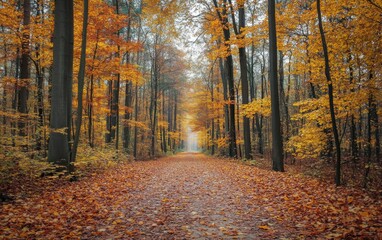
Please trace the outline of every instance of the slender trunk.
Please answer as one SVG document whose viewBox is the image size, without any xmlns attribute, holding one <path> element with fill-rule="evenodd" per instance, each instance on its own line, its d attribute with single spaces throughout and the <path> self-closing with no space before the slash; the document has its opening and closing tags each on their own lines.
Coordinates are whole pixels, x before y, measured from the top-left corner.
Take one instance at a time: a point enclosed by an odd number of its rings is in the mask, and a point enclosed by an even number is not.
<svg viewBox="0 0 382 240">
<path fill-rule="evenodd" d="M 139 109 L 138 100 L 138 83 L 136 83 L 135 86 L 135 104 L 134 121 L 137 122 L 138 120 L 138 113 Z M 137 157 L 137 140 L 138 132 L 138 128 L 135 124 L 134 129 L 134 142 L 133 151 L 133 155 L 136 160 Z"/>
<path fill-rule="evenodd" d="M 211 155 L 214 155 L 215 153 L 215 141 L 214 137 L 215 133 L 215 125 L 214 118 L 215 114 L 214 111 L 215 111 L 213 107 L 212 112 L 213 110 L 212 114 L 211 125 Z M 213 106 L 214 104 L 214 91 L 213 76 L 211 79 L 211 102 Z"/>
<path fill-rule="evenodd" d="M 233 58 L 231 52 L 231 47 L 229 42 L 230 40 L 230 31 L 227 16 L 227 0 L 223 0 L 223 7 L 221 12 L 218 10 L 219 8 L 216 0 L 213 0 L 218 15 L 223 28 L 224 40 L 224 44 L 229 54 L 224 60 L 224 67 L 227 72 L 228 91 L 229 105 L 229 156 L 232 157 L 237 158 L 237 150 L 235 124 L 236 126 L 235 119 L 235 93 L 233 63 Z"/>
<path fill-rule="evenodd" d="M 2 104 L 2 108 L 3 112 L 6 112 L 7 110 L 7 92 L 5 84 L 3 88 Z M 3 132 L 3 136 L 6 136 L 7 132 L 7 124 L 6 126 L 7 121 L 7 117 L 5 116 L 2 117 Z M 3 76 L 6 77 L 8 76 L 8 72 L 7 61 L 5 60 L 4 65 L 3 64 L 4 71 Z M 5 42 L 4 44 L 4 59 L 8 59 L 7 54 L 7 46 Z"/>
<path fill-rule="evenodd" d="M 37 113 L 38 117 L 37 124 L 38 129 L 36 133 L 36 145 L 35 149 L 39 152 L 41 151 L 44 143 L 43 135 L 44 129 L 43 131 L 44 123 L 44 109 L 43 96 L 44 88 L 43 90 L 44 85 L 43 78 L 43 68 L 41 68 L 40 59 L 40 52 L 41 48 L 40 43 L 36 43 L 36 47 L 35 48 L 36 52 L 35 55 L 37 60 L 33 60 L 33 62 L 35 66 L 36 75 L 37 95 L 36 93 L 37 104 L 36 109 L 37 107 Z M 41 16 L 40 5 L 41 4 L 37 3 L 36 9 L 37 13 L 36 12 L 37 18 Z M 36 18 L 35 23 L 37 24 L 39 23 Z"/>
<path fill-rule="evenodd" d="M 118 72 L 116 77 L 117 77 L 116 81 L 114 81 L 113 91 L 112 108 L 113 118 L 112 116 L 112 133 L 114 133 L 114 137 L 112 134 L 112 138 L 115 139 L 115 149 L 118 150 L 119 146 L 119 102 L 120 82 L 120 73 Z M 119 15 L 119 0 L 115 0 L 116 14 Z M 120 47 L 118 44 L 117 48 L 117 52 L 116 57 L 119 58 L 120 56 Z M 117 34 L 118 38 L 120 36 L 120 32 L 118 29 Z"/>
<path fill-rule="evenodd" d="M 93 133 L 93 101 L 94 83 L 94 76 L 95 75 L 91 74 L 89 83 L 90 85 L 88 91 L 88 142 L 90 147 L 93 148 L 94 146 L 93 137 L 92 139 Z"/>
<path fill-rule="evenodd" d="M 30 80 L 30 72 L 29 63 L 30 51 L 29 47 L 30 39 L 29 31 L 30 19 L 31 4 L 30 0 L 23 0 L 23 25 L 22 44 L 22 51 L 20 67 L 20 75 L 18 96 L 18 101 L 17 110 L 20 114 L 20 118 L 18 124 L 19 132 L 18 132 L 20 136 L 27 136 L 27 131 L 26 126 L 28 119 L 27 115 L 28 113 L 28 103 Z M 28 146 L 23 141 L 23 150 L 27 150 Z"/>
<path fill-rule="evenodd" d="M 328 90 L 329 103 L 332 126 L 332 130 L 335 143 L 336 151 L 336 167 L 335 182 L 337 186 L 341 184 L 341 153 L 339 136 L 337 127 L 334 107 L 333 88 L 331 76 L 330 71 L 330 67 L 329 58 L 326 40 L 322 22 L 320 0 L 316 0 L 317 2 L 317 7 L 318 21 L 321 38 L 325 61 L 325 75 L 327 80 Z"/>
<path fill-rule="evenodd" d="M 94 146 L 94 141 L 93 120 L 93 105 L 94 85 L 94 75 L 95 74 L 91 73 L 89 82 L 90 86 L 88 86 L 87 94 L 88 100 L 87 98 L 88 118 L 88 142 L 90 147 L 93 148 Z M 97 31 L 96 36 L 96 42 L 92 58 L 91 72 L 93 72 L 93 71 L 95 67 L 95 60 L 97 55 L 98 47 L 99 35 L 99 31 Z M 107 119 L 109 119 L 108 116 Z M 105 135 L 108 136 L 108 134 Z"/>
<path fill-rule="evenodd" d="M 173 127 L 173 100 L 172 98 L 174 94 L 173 92 L 175 91 L 169 91 L 168 98 L 167 118 L 168 125 L 167 130 L 167 143 L 168 151 L 172 151 L 172 143 L 171 134 Z"/>
<path fill-rule="evenodd" d="M 249 102 L 248 76 L 247 75 L 248 70 L 247 65 L 247 58 L 246 54 L 245 47 L 239 47 L 240 70 L 241 74 L 242 100 L 242 104 L 248 104 Z M 243 120 L 243 126 L 244 148 L 244 157 L 247 159 L 251 159 L 251 150 L 250 119 L 244 115 Z M 244 4 L 240 4 L 239 7 L 239 30 L 241 35 L 239 36 L 243 36 L 242 39 L 246 35 L 242 32 L 245 27 L 245 17 Z"/>
<path fill-rule="evenodd" d="M 125 90 L 125 112 L 124 117 L 125 123 L 123 129 L 123 147 L 126 152 L 129 153 L 131 134 L 131 126 L 128 121 L 131 120 L 132 114 L 131 115 L 132 101 L 132 91 L 133 85 L 131 81 L 127 81 L 126 83 Z M 129 16 L 128 21 L 127 26 L 128 24 L 126 39 L 128 41 L 130 41 L 131 21 L 131 15 L 132 1 L 128 0 L 128 14 L 127 12 L 128 18 Z M 130 62 L 130 55 L 128 51 L 126 54 L 126 64 L 128 65 Z"/>
<path fill-rule="evenodd" d="M 236 88 L 236 93 L 237 105 L 238 105 L 236 109 L 236 115 L 237 127 L 238 139 L 240 139 L 241 138 L 240 133 L 241 132 L 240 129 L 240 117 L 239 100 L 239 90 L 240 89 Z M 242 149 L 241 144 L 238 144 L 238 148 L 237 153 L 238 158 L 242 158 Z"/>
<path fill-rule="evenodd" d="M 67 80 L 67 84 L 64 85 L 66 94 L 67 108 L 67 120 L 68 134 L 67 134 L 69 145 L 69 150 L 71 153 L 72 138 L 72 134 L 71 136 L 72 130 L 72 97 L 73 91 L 72 93 L 73 77 L 73 67 L 74 45 L 74 4 L 72 0 L 67 1 L 68 7 L 67 6 L 68 11 L 68 16 L 66 17 L 67 25 L 66 30 L 66 34 L 68 37 L 68 41 L 66 41 L 66 52 L 67 56 L 65 59 L 66 62 L 65 67 L 65 77 Z"/>
<path fill-rule="evenodd" d="M 17 112 L 18 100 L 19 86 L 20 68 L 19 69 L 20 63 L 20 58 L 19 56 L 20 50 L 21 49 L 17 48 L 16 55 L 17 56 L 15 62 L 15 83 L 14 90 L 12 98 L 12 110 L 15 112 Z M 11 128 L 12 142 L 12 146 L 15 147 L 16 145 L 16 141 L 15 137 L 17 132 L 16 131 L 17 122 L 15 121 L 11 121 Z"/>
<path fill-rule="evenodd" d="M 157 36 L 154 53 L 153 66 L 151 82 L 151 98 L 150 109 L 151 131 L 151 147 L 150 154 L 153 158 L 156 154 L 156 140 L 157 118 L 157 111 L 158 91 L 159 71 L 158 60 L 159 54 L 157 49 L 156 46 L 158 40 L 158 36 Z"/>
<path fill-rule="evenodd" d="M 367 146 L 366 153 L 367 157 L 366 158 L 365 165 L 364 170 L 365 168 L 364 176 L 363 187 L 366 188 L 369 180 L 370 166 L 372 154 L 372 127 L 373 103 L 373 97 L 371 94 L 369 97 L 368 107 L 367 122 Z"/>
<path fill-rule="evenodd" d="M 88 13 L 88 0 L 84 0 L 83 24 L 82 29 L 82 34 L 81 53 L 79 70 L 78 75 L 78 103 L 76 125 L 76 130 L 71 159 L 71 162 L 75 162 L 76 158 L 79 141 L 80 137 L 80 133 L 82 122 L 82 114 L 83 104 L 82 100 L 83 98 L 84 80 L 85 76 L 86 58 L 86 51 L 87 35 Z"/>
<path fill-rule="evenodd" d="M 112 119 L 112 92 L 113 87 L 112 82 L 110 79 L 107 83 L 108 85 L 107 93 L 107 97 L 108 111 L 106 119 L 106 129 L 107 131 L 105 135 L 105 142 L 107 143 L 111 143 L 112 139 L 112 123 L 111 125 Z"/>
<path fill-rule="evenodd" d="M 261 155 L 265 154 L 264 153 L 264 142 L 263 123 L 263 115 L 259 114 L 257 114 L 256 121 L 256 127 L 258 130 L 258 150 Z M 261 87 L 260 98 L 263 99 L 264 99 L 265 95 L 266 84 L 265 79 L 265 66 L 266 62 L 265 57 L 265 45 L 263 42 L 263 47 L 262 62 L 263 62 L 261 65 L 261 83 L 260 89 Z"/>
<path fill-rule="evenodd" d="M 178 94 L 179 93 L 175 92 L 174 99 L 174 115 L 173 119 L 174 117 L 173 124 L 173 132 L 176 133 L 174 132 L 178 131 L 177 126 L 177 111 L 178 105 L 177 107 L 178 103 Z M 180 146 L 176 146 L 176 142 L 174 137 L 173 142 L 173 147 L 172 147 L 174 154 L 178 147 Z"/>
<path fill-rule="evenodd" d="M 163 149 L 162 149 L 164 153 L 167 153 L 167 149 L 166 134 L 166 130 L 164 125 L 163 124 L 161 128 L 162 130 L 162 141 Z M 165 90 L 163 90 L 162 95 L 162 123 L 166 122 L 165 121 Z"/>
<path fill-rule="evenodd" d="M 225 67 L 224 69 L 223 59 L 221 58 L 219 58 L 219 67 L 223 85 L 223 89 L 224 105 L 224 118 L 225 122 L 224 123 L 224 127 L 225 131 L 224 132 L 224 136 L 228 135 L 229 131 L 229 113 L 227 101 L 228 101 L 228 90 L 227 75 Z"/>
<path fill-rule="evenodd" d="M 355 121 L 355 117 L 353 113 L 352 113 L 351 117 L 350 136 L 351 154 L 353 162 L 356 163 L 358 159 L 358 154 L 357 139 L 356 126 Z M 352 66 L 351 65 L 351 58 L 350 49 L 349 52 L 349 56 L 348 60 L 349 66 L 349 81 L 350 85 L 352 85 L 354 80 L 354 71 Z M 350 91 L 353 93 L 355 90 L 354 86 L 353 88 L 352 86 Z"/>
</svg>

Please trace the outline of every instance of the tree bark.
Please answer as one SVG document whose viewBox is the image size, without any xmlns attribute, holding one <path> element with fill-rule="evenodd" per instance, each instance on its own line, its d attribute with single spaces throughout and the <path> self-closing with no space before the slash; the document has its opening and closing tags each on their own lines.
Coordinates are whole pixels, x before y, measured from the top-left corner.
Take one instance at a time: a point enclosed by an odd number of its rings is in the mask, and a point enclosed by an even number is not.
<svg viewBox="0 0 382 240">
<path fill-rule="evenodd" d="M 76 158 L 79 141 L 80 137 L 80 133 L 82 122 L 82 115 L 83 105 L 82 101 L 83 97 L 84 81 L 85 76 L 86 58 L 86 51 L 87 35 L 88 13 L 88 0 L 84 0 L 83 4 L 84 6 L 83 16 L 82 37 L 81 50 L 80 63 L 78 75 L 78 106 L 77 110 L 76 129 L 75 137 L 74 141 L 72 154 L 71 158 L 71 162 L 75 162 Z"/>
<path fill-rule="evenodd" d="M 132 91 L 133 85 L 131 80 L 126 81 L 125 92 L 125 112 L 124 117 L 125 123 L 123 129 L 123 147 L 126 152 L 129 153 L 131 134 L 131 127 L 128 121 L 131 120 L 132 114 L 131 115 L 132 101 Z M 129 19 L 127 24 L 128 24 L 126 40 L 130 42 L 131 22 L 131 15 L 132 1 L 128 0 L 128 17 Z M 128 51 L 126 54 L 126 64 L 130 64 L 130 54 Z"/>
<path fill-rule="evenodd" d="M 72 75 L 66 71 L 72 68 L 73 36 L 73 0 L 65 0 L 67 1 L 55 0 L 55 15 L 53 47 L 53 63 L 51 103 L 50 135 L 48 157 L 48 161 L 54 163 L 64 165 L 69 165 L 70 157 L 70 149 L 69 142 L 70 128 L 71 110 L 71 93 L 72 81 L 70 78 Z"/>
<path fill-rule="evenodd" d="M 30 39 L 29 30 L 30 26 L 30 20 L 31 4 L 30 0 L 24 0 L 23 5 L 23 24 L 22 45 L 22 52 L 20 66 L 20 77 L 18 93 L 17 110 L 20 115 L 20 119 L 18 123 L 19 133 L 20 136 L 26 136 L 27 134 L 26 126 L 28 117 L 27 118 L 28 110 L 28 106 L 27 106 L 29 94 L 30 76 L 30 69 L 29 65 L 30 51 L 29 47 Z M 27 150 L 27 145 L 23 143 L 24 150 Z"/>
<path fill-rule="evenodd" d="M 232 157 L 237 158 L 236 130 L 235 115 L 235 91 L 234 80 L 233 63 L 233 59 L 231 51 L 231 47 L 229 43 L 230 37 L 230 32 L 228 24 L 227 13 L 227 0 L 223 0 L 223 9 L 220 13 L 219 8 L 216 0 L 213 0 L 215 5 L 216 11 L 221 23 L 223 28 L 224 40 L 224 44 L 228 50 L 229 54 L 224 61 L 224 67 L 227 72 L 228 91 L 229 103 L 229 156 Z"/>
<path fill-rule="evenodd" d="M 335 143 L 336 151 L 336 165 L 335 182 L 337 186 L 341 184 L 341 153 L 339 136 L 337 127 L 334 107 L 333 88 L 331 76 L 330 71 L 330 67 L 329 58 L 326 40 L 322 22 L 320 0 L 316 0 L 317 2 L 317 7 L 318 21 L 321 38 L 324 53 L 325 65 L 325 75 L 327 80 L 328 90 L 329 103 L 332 126 L 332 130 Z"/>
<path fill-rule="evenodd" d="M 247 60 L 246 51 L 244 46 L 239 47 L 239 56 L 240 64 L 242 95 L 242 104 L 248 104 L 249 102 L 248 76 Z M 243 120 L 243 126 L 244 148 L 244 156 L 247 160 L 252 158 L 251 153 L 251 140 L 250 119 L 244 115 Z M 245 39 L 244 38 L 243 28 L 245 28 L 245 17 L 244 4 L 239 4 L 239 28 L 241 39 Z"/>
<path fill-rule="evenodd" d="M 268 0 L 268 12 L 269 34 L 269 62 L 270 66 L 269 73 L 271 92 L 271 100 L 272 118 L 271 122 L 272 126 L 272 154 L 273 170 L 278 171 L 284 171 L 283 151 L 283 147 L 281 131 L 280 113 L 279 104 L 278 80 L 277 73 L 277 44 L 276 31 L 275 8 L 275 0 Z"/>
</svg>

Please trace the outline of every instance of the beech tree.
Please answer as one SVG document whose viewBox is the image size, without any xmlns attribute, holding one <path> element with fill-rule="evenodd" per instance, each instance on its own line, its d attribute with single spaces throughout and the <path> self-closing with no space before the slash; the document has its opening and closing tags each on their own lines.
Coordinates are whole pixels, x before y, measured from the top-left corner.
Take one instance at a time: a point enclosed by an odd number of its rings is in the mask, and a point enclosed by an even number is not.
<svg viewBox="0 0 382 240">
<path fill-rule="evenodd" d="M 275 10 L 275 0 L 268 0 L 268 13 L 269 35 L 269 72 L 271 95 L 271 109 L 272 113 L 271 117 L 272 121 L 272 154 L 273 170 L 278 171 L 284 171 L 283 154 L 283 148 L 281 132 L 280 114 L 279 103 L 279 99 L 277 67 L 277 44 Z"/>
<path fill-rule="evenodd" d="M 53 60 L 51 104 L 50 133 L 48 157 L 48 161 L 58 164 L 70 166 L 70 135 L 71 126 L 72 85 L 73 51 L 73 0 L 64 1 L 56 0 L 55 3 L 55 19 L 53 45 Z"/>
<path fill-rule="evenodd" d="M 20 120 L 18 125 L 19 131 L 20 136 L 27 136 L 26 129 L 28 115 L 27 117 L 28 111 L 28 103 L 30 80 L 30 69 L 29 65 L 30 53 L 30 46 L 29 48 L 30 40 L 30 18 L 31 4 L 30 0 L 23 0 L 23 27 L 24 27 L 22 35 L 22 40 L 20 70 L 20 79 L 18 83 L 18 101 L 17 110 L 21 115 Z"/>
</svg>

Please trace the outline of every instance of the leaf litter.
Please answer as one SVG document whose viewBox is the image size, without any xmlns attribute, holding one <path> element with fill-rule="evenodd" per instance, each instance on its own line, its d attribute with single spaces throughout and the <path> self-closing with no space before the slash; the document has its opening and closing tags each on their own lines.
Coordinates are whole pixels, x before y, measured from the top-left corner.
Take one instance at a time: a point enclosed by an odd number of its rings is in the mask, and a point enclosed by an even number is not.
<svg viewBox="0 0 382 240">
<path fill-rule="evenodd" d="M 2 204 L 0 208 L 0 238 L 5 239 L 33 239 L 37 238 L 52 239 L 56 238 L 67 239 L 254 239 L 382 239 L 382 208 L 381 199 L 369 197 L 365 192 L 359 190 L 332 186 L 312 179 L 264 170 L 233 161 L 214 158 L 198 154 L 179 154 L 175 156 L 152 161 L 144 161 L 125 164 L 90 178 L 60 186 L 48 185 L 42 194 Z"/>
</svg>

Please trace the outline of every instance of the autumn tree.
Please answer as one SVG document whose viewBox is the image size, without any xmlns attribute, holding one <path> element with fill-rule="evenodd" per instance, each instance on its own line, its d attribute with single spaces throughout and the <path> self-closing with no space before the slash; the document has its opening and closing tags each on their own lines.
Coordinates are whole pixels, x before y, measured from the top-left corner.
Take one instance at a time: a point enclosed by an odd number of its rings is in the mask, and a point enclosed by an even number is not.
<svg viewBox="0 0 382 240">
<path fill-rule="evenodd" d="M 220 70 L 225 73 L 223 75 L 226 80 L 228 84 L 228 88 L 229 108 L 229 131 L 228 129 L 229 135 L 229 153 L 230 157 L 237 157 L 236 133 L 235 110 L 235 96 L 234 77 L 234 73 L 233 58 L 231 52 L 231 47 L 229 43 L 231 36 L 228 19 L 228 14 L 227 12 L 229 8 L 227 0 L 223 1 L 222 6 L 219 6 L 216 0 L 214 0 L 214 4 L 215 10 L 223 30 L 223 34 L 224 38 L 222 39 L 225 49 L 226 47 L 227 54 L 224 60 L 224 65 L 222 65 L 223 69 Z"/>
<path fill-rule="evenodd" d="M 279 94 L 278 87 L 277 64 L 277 46 L 276 31 L 275 8 L 275 0 L 268 0 L 268 11 L 269 33 L 269 62 L 270 66 L 269 71 L 269 77 L 270 79 L 271 91 L 272 127 L 272 152 L 273 170 L 278 171 L 284 171 L 283 154 L 283 148 L 280 124 Z"/>
<path fill-rule="evenodd" d="M 17 103 L 18 103 L 17 107 L 18 111 L 21 115 L 21 117 L 18 125 L 19 131 L 20 136 L 26 136 L 26 129 L 28 109 L 28 102 L 30 79 L 30 70 L 29 65 L 30 51 L 29 47 L 30 41 L 30 20 L 31 4 L 30 0 L 23 0 L 23 26 L 24 28 L 22 32 L 21 62 L 20 63 L 20 80 L 18 83 L 18 98 Z"/>
<path fill-rule="evenodd" d="M 49 162 L 70 166 L 70 146 L 72 98 L 72 79 L 73 57 L 73 1 L 69 0 L 70 1 L 55 1 L 55 19 L 53 45 L 53 61 L 52 84 L 52 100 L 50 126 L 51 130 L 50 134 L 48 158 Z"/>
<path fill-rule="evenodd" d="M 330 112 L 332 127 L 333 134 L 335 142 L 336 150 L 336 172 L 335 179 L 336 185 L 340 185 L 341 181 L 341 154 L 340 143 L 337 126 L 334 107 L 333 92 L 333 88 L 330 70 L 330 65 L 326 40 L 322 22 L 320 0 L 317 0 L 316 5 L 317 3 L 317 10 L 319 26 L 322 44 L 324 54 L 325 64 L 325 75 L 327 80 L 328 86 L 328 92 Z"/>
<path fill-rule="evenodd" d="M 82 37 L 81 50 L 80 63 L 78 75 L 78 101 L 77 112 L 76 131 L 74 140 L 72 156 L 71 155 L 71 160 L 74 162 L 76 158 L 77 151 L 79 142 L 82 123 L 83 105 L 83 100 L 84 80 L 85 76 L 86 58 L 86 48 L 87 36 L 88 14 L 88 0 L 84 0 L 84 11 L 83 15 L 84 15 L 83 21 L 82 32 Z"/>
</svg>

